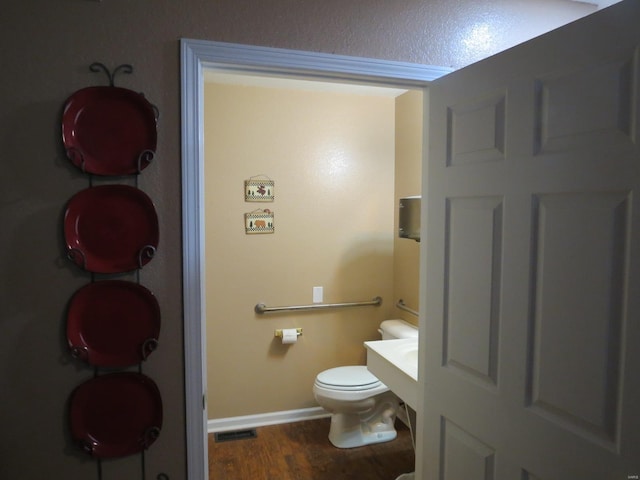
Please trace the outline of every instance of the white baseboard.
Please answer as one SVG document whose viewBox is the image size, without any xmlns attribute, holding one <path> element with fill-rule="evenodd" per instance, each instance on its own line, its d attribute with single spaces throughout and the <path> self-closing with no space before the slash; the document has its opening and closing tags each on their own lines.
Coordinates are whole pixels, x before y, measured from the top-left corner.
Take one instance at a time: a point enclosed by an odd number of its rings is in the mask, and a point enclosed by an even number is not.
<svg viewBox="0 0 640 480">
<path fill-rule="evenodd" d="M 321 407 L 309 408 L 243 416 L 231 417 L 216 419 L 209 419 L 207 423 L 208 433 L 212 433 L 247 429 L 262 426 L 280 424 L 328 417 L 332 415 Z"/>
</svg>

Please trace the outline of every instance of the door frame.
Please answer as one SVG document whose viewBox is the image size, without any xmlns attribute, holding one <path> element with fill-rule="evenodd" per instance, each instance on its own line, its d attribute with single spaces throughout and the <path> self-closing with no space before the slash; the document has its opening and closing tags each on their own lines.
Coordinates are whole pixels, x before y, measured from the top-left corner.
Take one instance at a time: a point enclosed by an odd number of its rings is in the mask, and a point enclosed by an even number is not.
<svg viewBox="0 0 640 480">
<path fill-rule="evenodd" d="M 203 123 L 204 71 L 213 69 L 254 74 L 269 74 L 293 78 L 303 77 L 317 80 L 342 81 L 398 87 L 425 89 L 430 82 L 452 71 L 451 68 L 302 51 L 189 39 L 181 39 L 181 118 L 182 194 L 183 290 L 184 347 L 185 363 L 185 395 L 187 474 L 188 480 L 204 480 L 208 478 L 206 384 L 205 245 L 204 232 L 204 127 Z M 417 449 L 417 458 L 421 452 Z"/>
</svg>

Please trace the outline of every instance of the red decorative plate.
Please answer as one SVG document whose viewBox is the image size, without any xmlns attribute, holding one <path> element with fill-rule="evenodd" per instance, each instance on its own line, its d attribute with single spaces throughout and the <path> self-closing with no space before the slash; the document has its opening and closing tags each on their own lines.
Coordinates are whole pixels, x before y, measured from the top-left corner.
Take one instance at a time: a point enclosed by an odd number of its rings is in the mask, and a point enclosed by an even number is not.
<svg viewBox="0 0 640 480">
<path fill-rule="evenodd" d="M 157 215 L 153 204 L 148 196 L 140 190 L 126 185 L 104 185 L 83 190 L 72 197 L 67 206 L 64 221 L 64 232 L 69 258 L 82 268 L 89 271 L 99 273 L 120 273 L 137 269 L 149 262 L 155 253 L 159 236 Z"/>
<path fill-rule="evenodd" d="M 139 363 L 147 358 L 157 347 L 160 328 L 160 308 L 154 295 L 145 287 L 128 281 L 108 280 L 89 284 L 79 289 L 72 297 L 67 315 L 67 338 L 72 354 L 92 365 L 104 367 L 123 367 Z"/>
<path fill-rule="evenodd" d="M 141 94 L 124 88 L 99 86 L 84 88 L 74 93 L 65 103 L 62 119 L 62 135 L 67 154 L 72 163 L 84 172 L 99 175 L 123 175 L 140 173 L 151 161 L 155 153 L 157 138 L 155 109 Z"/>
<path fill-rule="evenodd" d="M 162 403 L 160 393 L 156 385 L 149 377 L 138 373 L 126 372 L 102 375 L 87 381 L 76 388 L 72 393 L 70 400 L 70 428 L 73 439 L 80 444 L 85 451 L 91 455 L 100 458 L 121 457 L 137 453 L 147 448 L 158 438 L 162 424 Z"/>
</svg>

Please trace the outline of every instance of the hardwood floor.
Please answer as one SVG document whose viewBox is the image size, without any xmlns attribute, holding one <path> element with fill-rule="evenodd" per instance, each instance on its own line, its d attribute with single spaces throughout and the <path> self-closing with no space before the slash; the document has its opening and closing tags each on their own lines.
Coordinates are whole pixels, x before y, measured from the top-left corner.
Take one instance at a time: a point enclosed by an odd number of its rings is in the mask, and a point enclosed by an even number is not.
<svg viewBox="0 0 640 480">
<path fill-rule="evenodd" d="M 414 471 L 415 459 L 409 429 L 400 422 L 396 421 L 398 436 L 394 441 L 350 449 L 338 449 L 331 444 L 327 437 L 330 422 L 329 418 L 256 428 L 257 437 L 223 442 L 215 442 L 213 433 L 209 435 L 209 480 L 395 480 L 399 475 Z"/>
</svg>

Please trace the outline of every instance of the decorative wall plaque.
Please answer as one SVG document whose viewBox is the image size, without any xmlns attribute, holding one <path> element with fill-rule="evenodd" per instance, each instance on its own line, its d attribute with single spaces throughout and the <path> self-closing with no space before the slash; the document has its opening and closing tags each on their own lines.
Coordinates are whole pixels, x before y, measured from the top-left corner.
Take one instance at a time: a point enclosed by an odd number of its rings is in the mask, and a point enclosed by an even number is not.
<svg viewBox="0 0 640 480">
<path fill-rule="evenodd" d="M 274 202 L 274 181 L 265 176 L 267 178 L 258 178 L 256 177 L 252 177 L 244 182 L 245 186 L 245 202 Z"/>
<path fill-rule="evenodd" d="M 274 213 L 267 209 L 260 209 L 245 214 L 245 228 L 246 234 L 257 234 L 274 233 Z"/>
</svg>

